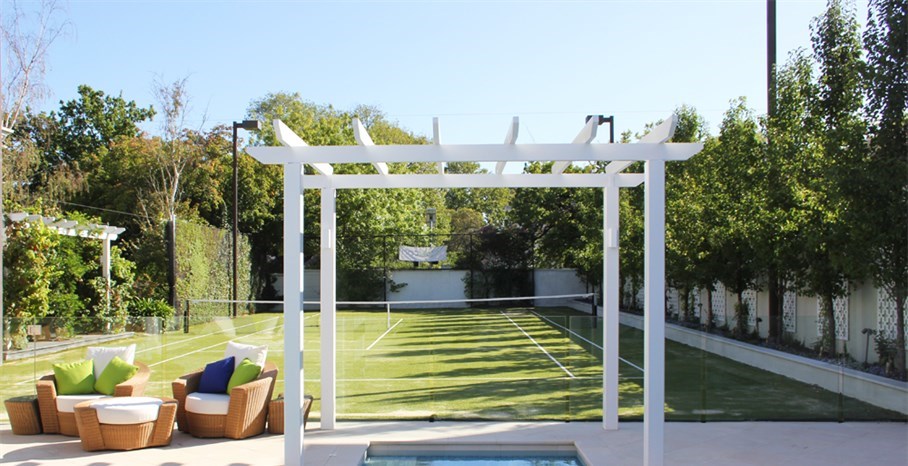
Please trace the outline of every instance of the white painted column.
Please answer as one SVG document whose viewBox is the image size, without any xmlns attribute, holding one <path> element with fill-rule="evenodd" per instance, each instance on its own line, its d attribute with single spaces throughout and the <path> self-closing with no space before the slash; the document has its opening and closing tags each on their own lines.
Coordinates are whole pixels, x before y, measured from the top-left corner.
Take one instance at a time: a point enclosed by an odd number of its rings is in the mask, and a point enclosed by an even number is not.
<svg viewBox="0 0 908 466">
<path fill-rule="evenodd" d="M 332 188 L 322 188 L 321 193 L 321 210 L 320 291 L 321 301 L 320 305 L 321 351 L 321 429 L 326 430 L 334 430 L 336 418 L 336 249 L 336 190 Z"/>
<path fill-rule="evenodd" d="M 303 305 L 303 251 L 304 211 L 302 185 L 303 165 L 299 163 L 289 163 L 284 165 L 284 323 L 284 366 L 283 370 L 285 382 L 284 403 L 285 432 L 284 437 L 284 450 L 285 466 L 301 466 L 305 464 L 303 443 L 304 437 L 302 407 L 304 374 L 303 361 L 303 345 L 304 331 L 302 313 Z"/>
<path fill-rule="evenodd" d="M 102 248 L 101 261 L 102 275 L 105 280 L 105 299 L 106 307 L 109 311 L 110 305 L 110 291 L 111 287 L 110 266 L 110 237 L 106 234 L 102 241 L 103 245 Z"/>
<path fill-rule="evenodd" d="M 109 285 L 110 277 L 110 248 L 111 246 L 109 237 L 105 237 L 103 240 L 103 244 L 101 257 L 101 261 L 102 275 Z"/>
<path fill-rule="evenodd" d="M 665 321 L 665 161 L 645 161 L 644 242 L 645 251 L 644 268 L 644 284 L 645 288 L 644 311 L 644 466 L 662 466 L 664 459 L 664 429 L 665 367 L 664 347 Z"/>
<path fill-rule="evenodd" d="M 603 298 L 603 311 L 604 323 L 602 327 L 603 335 L 603 428 L 607 430 L 618 430 L 619 369 L 619 298 L 620 294 L 619 269 L 619 189 L 613 174 L 604 190 L 603 243 L 604 247 Z"/>
</svg>

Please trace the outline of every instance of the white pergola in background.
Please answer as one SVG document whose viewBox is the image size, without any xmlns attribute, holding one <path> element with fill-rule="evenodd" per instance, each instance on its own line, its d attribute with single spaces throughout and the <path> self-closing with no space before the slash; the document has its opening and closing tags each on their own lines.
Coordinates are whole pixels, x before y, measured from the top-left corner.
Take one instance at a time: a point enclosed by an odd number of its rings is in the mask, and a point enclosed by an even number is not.
<svg viewBox="0 0 908 466">
<path fill-rule="evenodd" d="M 362 123 L 354 118 L 352 123 L 357 146 L 309 146 L 280 120 L 273 121 L 277 137 L 284 147 L 249 147 L 246 151 L 262 163 L 284 165 L 284 194 L 285 438 L 285 465 L 296 466 L 304 464 L 302 400 L 303 396 L 303 272 L 303 189 L 321 189 L 321 428 L 334 429 L 336 421 L 336 190 L 355 188 L 604 188 L 603 254 L 604 258 L 603 300 L 603 427 L 608 430 L 618 429 L 619 248 L 619 188 L 645 184 L 644 404 L 644 459 L 647 466 L 663 464 L 664 395 L 665 162 L 687 160 L 704 148 L 700 143 L 667 143 L 674 133 L 678 118 L 673 115 L 635 144 L 591 144 L 597 133 L 598 118 L 591 118 L 570 144 L 517 144 L 519 119 L 515 116 L 502 145 L 442 145 L 437 117 L 433 122 L 433 145 L 375 145 Z M 495 162 L 497 167 L 494 174 L 445 174 L 444 165 L 451 162 Z M 554 161 L 551 174 L 504 174 L 507 162 Z M 438 174 L 392 174 L 387 163 L 436 163 Z M 590 174 L 563 173 L 573 161 L 609 161 L 604 173 Z M 376 174 L 334 175 L 331 163 L 367 163 L 375 166 Z M 622 172 L 637 160 L 644 162 L 644 174 Z M 311 165 L 317 174 L 304 175 L 305 164 Z"/>
<path fill-rule="evenodd" d="M 59 219 L 21 212 L 15 212 L 6 214 L 12 223 L 24 222 L 41 222 L 51 230 L 61 235 L 86 238 L 99 239 L 103 241 L 101 260 L 102 275 L 109 284 L 110 278 L 110 242 L 117 240 L 119 235 L 124 232 L 126 228 L 92 223 L 83 224 L 75 220 Z"/>
</svg>

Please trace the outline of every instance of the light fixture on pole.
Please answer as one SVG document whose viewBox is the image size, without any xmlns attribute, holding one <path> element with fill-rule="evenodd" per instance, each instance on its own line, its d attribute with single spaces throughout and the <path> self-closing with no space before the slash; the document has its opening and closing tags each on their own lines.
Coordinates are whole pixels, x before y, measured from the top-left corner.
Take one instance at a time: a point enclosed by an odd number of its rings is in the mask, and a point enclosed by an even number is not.
<svg viewBox="0 0 908 466">
<path fill-rule="evenodd" d="M 243 129 L 249 131 L 257 131 L 261 129 L 261 122 L 257 120 L 245 120 L 240 123 L 233 122 L 232 142 L 233 144 L 233 209 L 232 246 L 233 250 L 232 259 L 232 313 L 233 317 L 237 317 L 238 302 L 238 276 L 237 274 L 238 268 L 238 174 L 237 137 L 237 129 Z"/>
</svg>

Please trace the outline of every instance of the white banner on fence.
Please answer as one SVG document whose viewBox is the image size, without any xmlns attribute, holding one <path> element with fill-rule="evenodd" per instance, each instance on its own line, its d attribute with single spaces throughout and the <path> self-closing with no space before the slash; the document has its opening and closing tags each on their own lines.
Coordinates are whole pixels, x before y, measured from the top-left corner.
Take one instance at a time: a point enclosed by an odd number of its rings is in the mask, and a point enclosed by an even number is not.
<svg viewBox="0 0 908 466">
<path fill-rule="evenodd" d="M 447 246 L 426 247 L 399 246 L 399 260 L 411 262 L 436 262 L 445 261 L 447 254 Z"/>
</svg>

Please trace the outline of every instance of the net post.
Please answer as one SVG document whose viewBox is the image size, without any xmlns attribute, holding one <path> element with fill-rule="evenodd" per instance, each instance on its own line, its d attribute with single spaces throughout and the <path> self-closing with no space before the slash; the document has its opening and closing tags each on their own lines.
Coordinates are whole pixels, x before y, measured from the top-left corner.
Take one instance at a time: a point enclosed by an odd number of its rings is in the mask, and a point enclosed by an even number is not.
<svg viewBox="0 0 908 466">
<path fill-rule="evenodd" d="M 189 333 L 190 310 L 190 301 L 188 298 L 185 302 L 185 309 L 183 317 L 184 323 L 183 321 L 184 333 Z"/>
<path fill-rule="evenodd" d="M 391 328 L 390 303 L 391 302 L 385 302 L 386 311 L 387 317 L 387 328 Z"/>
<path fill-rule="evenodd" d="M 597 328 L 598 313 L 597 304 L 596 298 L 597 298 L 595 291 L 591 295 L 591 308 L 592 324 L 593 328 Z"/>
</svg>

